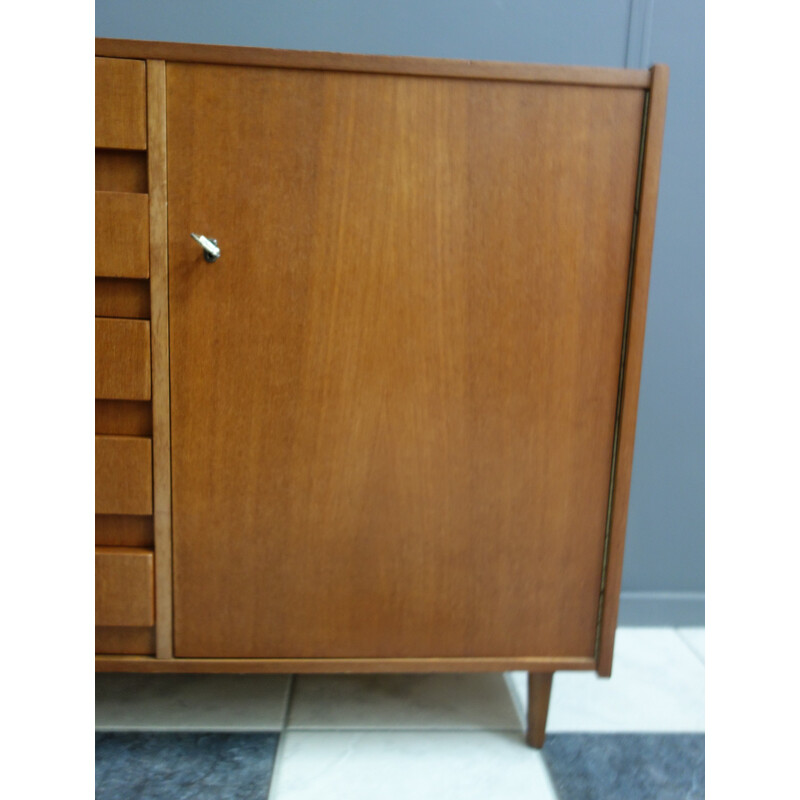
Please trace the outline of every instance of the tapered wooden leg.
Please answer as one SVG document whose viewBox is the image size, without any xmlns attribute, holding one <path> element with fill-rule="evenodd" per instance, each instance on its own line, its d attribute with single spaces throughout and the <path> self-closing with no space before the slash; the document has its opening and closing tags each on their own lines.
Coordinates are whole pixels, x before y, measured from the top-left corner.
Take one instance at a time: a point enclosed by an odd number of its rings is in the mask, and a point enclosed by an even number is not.
<svg viewBox="0 0 800 800">
<path fill-rule="evenodd" d="M 528 700 L 527 743 L 534 748 L 541 748 L 545 740 L 545 730 L 549 705 L 552 683 L 553 673 L 528 673 Z"/>
</svg>

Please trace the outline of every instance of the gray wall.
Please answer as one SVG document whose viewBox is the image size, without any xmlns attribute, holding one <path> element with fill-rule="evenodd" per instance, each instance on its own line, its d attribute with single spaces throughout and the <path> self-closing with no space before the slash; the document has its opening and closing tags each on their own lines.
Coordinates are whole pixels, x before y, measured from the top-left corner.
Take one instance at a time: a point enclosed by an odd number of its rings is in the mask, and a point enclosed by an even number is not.
<svg viewBox="0 0 800 800">
<path fill-rule="evenodd" d="M 671 76 L 628 529 L 620 620 L 622 624 L 703 624 L 704 612 L 704 4 L 696 0 L 436 0 L 122 0 L 96 0 L 96 36 L 109 37 L 383 54 L 609 66 L 644 67 L 658 60 L 671 66 Z"/>
</svg>

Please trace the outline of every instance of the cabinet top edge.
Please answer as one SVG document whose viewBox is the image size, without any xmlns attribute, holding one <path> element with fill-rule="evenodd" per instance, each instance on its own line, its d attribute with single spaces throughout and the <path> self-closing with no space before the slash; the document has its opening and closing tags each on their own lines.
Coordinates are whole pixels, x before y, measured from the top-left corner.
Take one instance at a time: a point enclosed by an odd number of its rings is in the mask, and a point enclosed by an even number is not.
<svg viewBox="0 0 800 800">
<path fill-rule="evenodd" d="M 159 60 L 223 65 L 256 66 L 418 76 L 443 77 L 646 89 L 652 85 L 652 70 L 638 70 L 618 68 L 572 66 L 398 56 L 350 54 L 318 51 L 302 51 L 265 48 L 104 38 L 95 38 L 95 55 L 104 57 Z"/>
</svg>

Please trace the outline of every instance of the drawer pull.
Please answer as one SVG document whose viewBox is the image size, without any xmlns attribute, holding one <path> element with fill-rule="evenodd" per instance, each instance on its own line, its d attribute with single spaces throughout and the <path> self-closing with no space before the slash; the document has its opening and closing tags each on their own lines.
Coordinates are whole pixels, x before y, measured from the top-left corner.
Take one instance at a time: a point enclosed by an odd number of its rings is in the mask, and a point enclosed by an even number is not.
<svg viewBox="0 0 800 800">
<path fill-rule="evenodd" d="M 206 237 L 202 235 L 191 233 L 191 235 L 195 240 L 203 248 L 205 260 L 210 263 L 212 263 L 219 259 L 221 252 L 216 239 Z"/>
</svg>

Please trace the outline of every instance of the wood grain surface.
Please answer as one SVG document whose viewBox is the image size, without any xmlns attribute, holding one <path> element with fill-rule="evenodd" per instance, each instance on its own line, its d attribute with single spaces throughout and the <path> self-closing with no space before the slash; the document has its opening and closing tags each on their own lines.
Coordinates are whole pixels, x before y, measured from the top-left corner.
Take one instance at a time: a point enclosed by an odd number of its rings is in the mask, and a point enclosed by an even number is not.
<svg viewBox="0 0 800 800">
<path fill-rule="evenodd" d="M 150 438 L 127 436 L 95 436 L 95 514 L 123 514 L 146 515 L 152 514 L 152 451 Z"/>
<path fill-rule="evenodd" d="M 153 528 L 153 520 L 152 516 L 127 515 L 111 515 L 95 514 L 95 546 L 134 547 L 152 548 L 154 543 Z"/>
<path fill-rule="evenodd" d="M 150 288 L 153 414 L 153 493 L 156 571 L 156 653 L 159 658 L 170 658 L 173 653 L 172 622 L 172 538 L 171 493 L 169 339 L 168 264 L 167 237 L 167 171 L 166 84 L 165 65 L 163 61 L 147 61 L 149 225 Z"/>
<path fill-rule="evenodd" d="M 155 627 L 95 627 L 95 654 L 127 654 L 146 655 L 155 653 Z"/>
<path fill-rule="evenodd" d="M 595 661 L 590 658 L 426 658 L 331 659 L 325 658 L 295 659 L 162 658 L 143 658 L 102 655 L 95 659 L 96 672 L 186 673 L 279 674 L 299 673 L 308 674 L 409 673 L 474 672 L 496 672 L 510 670 L 522 670 L 551 673 L 555 670 L 584 671 L 595 669 Z"/>
<path fill-rule="evenodd" d="M 139 401 L 150 400 L 151 391 L 150 323 L 144 320 L 135 320 L 111 318 L 95 318 L 95 399 L 113 399 Z"/>
<path fill-rule="evenodd" d="M 105 58 L 95 58 L 95 147 L 135 150 L 143 150 L 147 147 L 146 132 L 145 79 L 145 65 L 143 61 Z"/>
<path fill-rule="evenodd" d="M 551 83 L 557 84 L 646 88 L 650 82 L 649 71 L 601 67 L 591 67 L 394 56 L 370 55 L 183 43 L 97 38 L 95 44 L 96 55 L 123 58 L 141 58 L 180 62 L 335 71 L 428 77 L 446 77 L 491 80 Z"/>
<path fill-rule="evenodd" d="M 530 672 L 528 676 L 528 697 L 526 741 L 531 747 L 539 749 L 543 747 L 545 740 L 546 726 L 552 687 L 553 672 L 542 673 Z"/>
<path fill-rule="evenodd" d="M 150 289 L 148 280 L 129 280 L 109 278 L 95 278 L 95 309 L 96 317 L 112 317 L 138 319 L 150 319 Z"/>
<path fill-rule="evenodd" d="M 152 626 L 154 621 L 153 570 L 153 551 L 135 548 L 120 548 L 95 547 L 95 602 L 96 606 L 95 625 L 104 627 L 131 626 L 143 627 Z"/>
<path fill-rule="evenodd" d="M 594 658 L 608 493 L 644 92 L 636 89 L 167 64 L 175 655 L 197 657 L 378 658 L 469 657 Z M 188 235 L 193 230 L 219 239 L 223 258 L 209 266 Z"/>
<path fill-rule="evenodd" d="M 102 277 L 133 278 L 147 278 L 149 274 L 148 241 L 148 196 L 143 194 L 97 191 L 95 195 L 95 275 Z"/>
<path fill-rule="evenodd" d="M 102 434 L 136 436 L 152 436 L 152 411 L 150 402 L 138 401 L 95 400 L 95 434 Z"/>
<path fill-rule="evenodd" d="M 103 191 L 147 194 L 148 189 L 147 176 L 147 153 L 143 151 L 133 151 L 98 149 L 95 152 L 95 191 Z"/>
<path fill-rule="evenodd" d="M 652 87 L 649 98 L 639 201 L 637 216 L 638 221 L 631 279 L 629 320 L 626 338 L 617 452 L 611 508 L 608 554 L 602 599 L 598 645 L 598 673 L 603 676 L 610 676 L 622 578 L 624 548 L 632 470 L 638 400 L 642 363 L 647 305 L 665 119 L 669 71 L 665 65 L 655 65 L 652 70 Z"/>
</svg>

